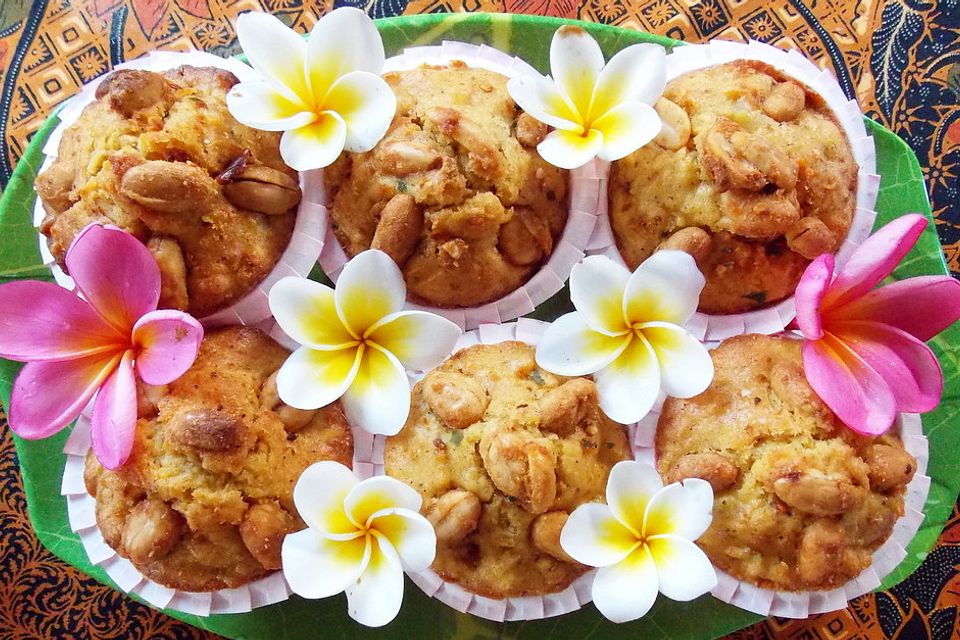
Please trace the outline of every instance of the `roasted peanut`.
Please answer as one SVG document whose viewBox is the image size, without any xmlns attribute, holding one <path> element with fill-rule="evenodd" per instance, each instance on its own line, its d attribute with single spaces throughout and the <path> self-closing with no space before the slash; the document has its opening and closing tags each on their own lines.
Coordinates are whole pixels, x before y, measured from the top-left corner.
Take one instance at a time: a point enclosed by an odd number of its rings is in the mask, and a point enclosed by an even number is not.
<svg viewBox="0 0 960 640">
<path fill-rule="evenodd" d="M 478 497 L 473 492 L 458 489 L 445 492 L 424 514 L 434 527 L 438 542 L 442 544 L 452 545 L 459 542 L 476 529 L 481 514 L 482 506 Z"/>
<path fill-rule="evenodd" d="M 181 248 L 177 241 L 171 238 L 156 236 L 148 240 L 147 247 L 153 256 L 160 270 L 161 280 L 160 307 L 187 310 L 189 303 L 186 262 Z"/>
<path fill-rule="evenodd" d="M 550 391 L 539 400 L 540 427 L 564 437 L 575 431 L 581 422 L 588 414 L 591 409 L 597 407 L 598 399 L 596 386 L 593 381 L 582 378 L 577 378 L 567 381 L 558 387 Z"/>
<path fill-rule="evenodd" d="M 565 511 L 554 511 L 539 515 L 533 522 L 531 528 L 531 539 L 536 548 L 560 561 L 571 563 L 575 562 L 563 549 L 560 543 L 560 534 L 569 516 Z"/>
<path fill-rule="evenodd" d="M 739 470 L 731 460 L 723 454 L 712 452 L 686 454 L 679 458 L 667 475 L 671 483 L 690 478 L 699 478 L 709 482 L 716 494 L 733 486 L 738 480 Z"/>
<path fill-rule="evenodd" d="M 788 247 L 793 251 L 811 260 L 832 250 L 835 240 L 833 234 L 823 221 L 813 216 L 806 216 L 801 218 L 788 229 L 785 234 Z"/>
<path fill-rule="evenodd" d="M 871 489 L 881 492 L 903 486 L 909 483 L 916 471 L 917 466 L 915 458 L 902 448 L 885 444 L 876 443 L 871 445 L 866 449 L 864 459 L 869 467 L 869 477 Z"/>
<path fill-rule="evenodd" d="M 138 70 L 118 70 L 109 75 L 96 89 L 95 96 L 98 100 L 108 95 L 111 108 L 129 118 L 137 111 L 164 102 L 172 96 L 172 88 L 168 81 L 159 74 L 154 72 Z"/>
<path fill-rule="evenodd" d="M 517 499 L 528 512 L 536 514 L 542 513 L 551 507 L 556 497 L 556 458 L 544 444 L 524 437 L 520 433 L 489 431 L 481 440 L 479 449 L 484 466 L 493 483 L 500 491 Z"/>
<path fill-rule="evenodd" d="M 301 198 L 300 188 L 296 180 L 284 172 L 262 165 L 248 164 L 232 176 L 231 181 L 223 185 L 223 191 L 225 198 L 236 207 L 270 215 L 278 215 L 285 214 L 298 204 Z"/>
<path fill-rule="evenodd" d="M 675 232 L 663 241 L 657 248 L 658 250 L 669 249 L 682 251 L 689 254 L 699 263 L 706 258 L 712 245 L 712 237 L 704 230 L 698 227 L 686 227 Z"/>
<path fill-rule="evenodd" d="M 840 524 L 828 519 L 818 519 L 805 529 L 802 535 L 798 555 L 798 571 L 801 581 L 812 586 L 818 586 L 830 583 L 831 579 L 842 568 L 846 546 L 844 532 Z"/>
<path fill-rule="evenodd" d="M 805 93 L 802 87 L 792 81 L 787 81 L 778 84 L 765 99 L 762 105 L 762 110 L 768 115 L 778 121 L 784 122 L 794 119 L 803 109 L 805 105 Z"/>
<path fill-rule="evenodd" d="M 817 516 L 827 516 L 840 514 L 860 504 L 864 497 L 864 491 L 851 483 L 846 478 L 827 476 L 815 471 L 792 472 L 774 481 L 773 489 L 778 498 L 790 507 Z"/>
<path fill-rule="evenodd" d="M 150 385 L 141 381 L 137 381 L 137 414 L 139 418 L 148 418 L 156 416 L 158 412 L 158 403 L 168 392 L 168 385 Z"/>
<path fill-rule="evenodd" d="M 659 98 L 654 107 L 661 120 L 661 129 L 659 133 L 654 139 L 655 143 L 669 150 L 677 150 L 687 146 L 691 133 L 691 127 L 689 117 L 685 110 L 675 103 L 665 98 Z"/>
<path fill-rule="evenodd" d="M 259 503 L 251 506 L 246 512 L 238 528 L 243 543 L 254 558 L 266 569 L 275 570 L 281 568 L 281 549 L 283 540 L 286 534 L 290 532 L 292 521 L 291 516 L 276 503 Z"/>
<path fill-rule="evenodd" d="M 427 404 L 445 426 L 456 429 L 465 429 L 481 419 L 489 403 L 489 398 L 484 388 L 478 381 L 458 373 L 445 371 L 437 371 L 430 374 L 423 382 L 423 397 Z"/>
<path fill-rule="evenodd" d="M 164 213 L 197 213 L 206 209 L 216 196 L 216 183 L 203 169 L 190 163 L 152 160 L 128 169 L 121 180 L 119 191 L 122 195 L 147 208 Z"/>
<path fill-rule="evenodd" d="M 771 184 L 781 189 L 794 189 L 797 179 L 798 165 L 781 151 L 762 138 L 751 134 L 732 121 L 720 116 L 699 140 L 698 151 L 701 164 L 709 174 L 719 190 L 738 189 L 753 192 L 761 191 Z"/>
<path fill-rule="evenodd" d="M 720 203 L 725 215 L 723 221 L 724 226 L 733 233 L 755 240 L 773 240 L 782 234 L 782 229 L 795 223 L 801 216 L 795 199 L 776 194 L 753 193 L 741 190 L 732 190 L 720 193 Z"/>
<path fill-rule="evenodd" d="M 181 444 L 208 452 L 221 452 L 235 449 L 241 445 L 243 434 L 243 424 L 233 416 L 225 412 L 209 409 L 202 409 L 185 412 L 172 419 L 169 425 L 172 438 Z"/>
<path fill-rule="evenodd" d="M 289 433 L 297 432 L 309 424 L 317 414 L 317 410 L 304 410 L 295 408 L 283 403 L 279 396 L 276 380 L 278 372 L 274 372 L 267 379 L 262 386 L 260 394 L 261 405 L 277 414 L 284 426 L 285 430 Z"/>
<path fill-rule="evenodd" d="M 525 207 L 515 207 L 511 218 L 500 227 L 499 234 L 498 249 L 507 261 L 518 266 L 527 266 L 541 261 L 553 251 L 553 239 L 546 221 L 531 210 Z"/>
<path fill-rule="evenodd" d="M 408 194 L 398 193 L 389 200 L 381 213 L 371 244 L 371 249 L 378 249 L 388 254 L 398 266 L 402 267 L 407 262 L 419 243 L 424 220 L 422 211 L 415 201 L 414 197 Z"/>
<path fill-rule="evenodd" d="M 414 173 L 438 169 L 442 164 L 443 158 L 439 150 L 434 146 L 425 142 L 418 142 L 403 139 L 386 143 L 380 151 L 379 156 L 380 161 L 385 171 L 396 176 L 404 176 Z"/>
<path fill-rule="evenodd" d="M 35 184 L 35 189 L 43 202 L 45 209 L 49 212 L 61 213 L 70 208 L 75 200 L 73 193 L 75 163 L 59 161 L 54 163 L 37 177 Z"/>
<path fill-rule="evenodd" d="M 122 539 L 122 547 L 128 557 L 135 563 L 146 563 L 158 560 L 166 556 L 178 542 L 185 528 L 182 516 L 163 501 L 155 498 L 147 498 L 132 508 L 125 524 Z"/>
<path fill-rule="evenodd" d="M 549 131 L 549 126 L 525 112 L 521 112 L 516 119 L 516 137 L 523 147 L 534 148 L 545 138 Z"/>
</svg>

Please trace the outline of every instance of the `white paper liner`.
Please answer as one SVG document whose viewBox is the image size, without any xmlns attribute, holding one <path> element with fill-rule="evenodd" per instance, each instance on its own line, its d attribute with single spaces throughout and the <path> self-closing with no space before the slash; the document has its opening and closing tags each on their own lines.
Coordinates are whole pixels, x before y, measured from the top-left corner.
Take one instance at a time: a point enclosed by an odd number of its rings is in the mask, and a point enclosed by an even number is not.
<svg viewBox="0 0 960 640">
<path fill-rule="evenodd" d="M 323 204 L 309 197 L 310 187 L 317 172 L 300 173 L 302 196 L 290 242 L 272 271 L 248 294 L 227 308 L 201 319 L 205 325 L 212 326 L 227 324 L 254 324 L 272 316 L 268 304 L 268 292 L 276 281 L 287 275 L 304 277 L 308 275 L 321 252 L 326 224 L 326 209 Z M 224 58 L 200 51 L 181 52 L 153 51 L 145 56 L 116 66 L 114 70 L 125 69 L 140 69 L 158 72 L 172 69 L 185 64 L 197 66 L 215 66 L 232 72 L 242 81 L 254 79 L 258 76 L 251 68 L 235 59 Z M 60 142 L 65 129 L 75 123 L 84 108 L 94 100 L 96 89 L 108 73 L 81 88 L 80 92 L 68 100 L 63 109 L 57 114 L 61 121 L 51 134 L 43 149 L 45 159 L 40 170 L 46 170 L 57 156 Z M 38 233 L 39 248 L 43 263 L 50 268 L 57 283 L 70 290 L 75 290 L 75 283 L 57 264 L 47 247 L 46 238 Z M 34 207 L 34 226 L 39 227 L 45 215 L 41 201 L 37 196 Z"/>
<path fill-rule="evenodd" d="M 583 258 L 596 222 L 601 199 L 605 199 L 608 164 L 595 159 L 583 167 L 569 172 L 569 199 L 567 224 L 548 261 L 521 287 L 496 301 L 480 306 L 447 309 L 408 303 L 407 308 L 426 310 L 443 316 L 467 330 L 489 323 L 505 322 L 527 314 L 562 289 L 573 265 Z M 424 64 L 441 65 L 460 60 L 471 67 L 492 70 L 509 78 L 536 72 L 527 62 L 488 46 L 446 41 L 439 45 L 408 48 L 401 54 L 386 60 L 383 73 L 414 69 Z M 348 258 L 332 230 L 328 227 L 319 261 L 324 271 L 335 282 Z M 318 202 L 327 204 L 327 195 L 319 179 L 316 192 L 309 195 Z"/>
<path fill-rule="evenodd" d="M 733 577 L 717 568 L 718 584 L 710 593 L 719 600 L 761 615 L 788 618 L 805 618 L 810 615 L 846 608 L 847 602 L 880 586 L 882 579 L 895 569 L 906 556 L 905 549 L 916 534 L 924 518 L 923 511 L 930 485 L 930 478 L 925 475 L 929 458 L 927 438 L 923 436 L 920 415 L 903 413 L 899 416 L 895 426 L 907 451 L 917 459 L 917 471 L 905 490 L 904 514 L 897 522 L 889 539 L 874 552 L 872 564 L 859 575 L 845 584 L 830 591 L 800 592 L 782 592 L 761 588 Z M 654 439 L 663 404 L 662 397 L 652 411 L 638 423 L 634 442 L 636 459 L 656 466 L 655 444 Z"/>
<path fill-rule="evenodd" d="M 90 424 L 88 415 L 85 411 L 79 418 L 63 449 L 66 460 L 60 493 L 66 497 L 68 517 L 71 530 L 78 534 L 90 561 L 101 568 L 122 591 L 134 594 L 158 609 L 167 609 L 200 616 L 215 614 L 244 613 L 256 608 L 287 600 L 291 592 L 280 570 L 265 577 L 238 588 L 202 593 L 170 589 L 154 582 L 142 575 L 129 560 L 121 557 L 105 542 L 96 522 L 95 510 L 97 501 L 86 492 L 83 480 L 84 461 L 90 446 Z"/>
<path fill-rule="evenodd" d="M 849 139 L 854 158 L 859 166 L 855 211 L 848 235 L 836 253 L 836 269 L 842 268 L 853 251 L 870 235 L 876 216 L 875 206 L 881 177 L 876 174 L 876 154 L 873 138 L 867 133 L 860 108 L 856 101 L 847 99 L 831 71 L 821 69 L 795 50 L 786 51 L 755 41 L 747 43 L 716 40 L 707 44 L 678 46 L 666 57 L 666 78 L 668 82 L 690 71 L 741 59 L 758 60 L 769 64 L 803 83 L 823 97 Z M 796 317 L 794 298 L 790 297 L 772 306 L 739 314 L 713 315 L 698 312 L 686 327 L 701 340 L 719 340 L 745 333 L 773 334 L 781 331 Z M 603 254 L 624 265 L 606 213 L 609 207 L 605 188 L 600 196 L 602 212 L 587 248 L 587 254 Z"/>
<path fill-rule="evenodd" d="M 426 594 L 437 599 L 458 611 L 494 621 L 536 620 L 569 613 L 592 601 L 591 590 L 595 569 L 588 570 L 563 591 L 543 596 L 514 597 L 497 600 L 474 594 L 453 583 L 444 581 L 431 569 L 419 573 L 407 572 L 408 577 Z M 536 346 L 549 323 L 522 317 L 514 322 L 503 324 L 482 324 L 476 329 L 463 334 L 454 348 L 453 353 L 477 344 L 494 344 L 515 339 Z M 354 429 L 354 472 L 362 479 L 377 475 L 384 475 L 384 448 L 387 439 L 382 435 L 374 436 Z M 635 439 L 636 425 L 627 425 L 628 437 L 632 443 Z M 412 377 L 411 385 L 422 378 L 424 374 Z"/>
</svg>

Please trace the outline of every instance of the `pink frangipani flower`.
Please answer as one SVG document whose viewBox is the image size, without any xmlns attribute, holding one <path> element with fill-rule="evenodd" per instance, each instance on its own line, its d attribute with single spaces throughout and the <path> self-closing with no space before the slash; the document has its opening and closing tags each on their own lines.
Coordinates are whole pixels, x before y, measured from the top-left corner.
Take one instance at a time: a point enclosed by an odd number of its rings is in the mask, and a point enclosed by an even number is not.
<svg viewBox="0 0 960 640">
<path fill-rule="evenodd" d="M 960 318 L 960 282 L 948 276 L 923 276 L 897 281 L 875 289 L 875 285 L 888 275 L 915 244 L 927 222 L 921 214 L 909 214 L 890 222 L 865 241 L 851 256 L 847 264 L 834 276 L 834 256 L 823 254 L 808 266 L 796 290 L 797 325 L 805 338 L 802 351 L 805 374 L 812 388 L 844 423 L 858 433 L 873 436 L 888 430 L 899 412 L 924 412 L 932 410 L 940 401 L 943 384 L 942 371 L 932 350 L 924 343 Z"/>
<path fill-rule="evenodd" d="M 111 470 L 123 465 L 131 451 L 137 419 L 137 376 L 148 385 L 168 384 L 183 374 L 194 362 L 204 330 L 198 321 L 184 312 L 157 309 L 161 287 L 159 268 L 147 248 L 134 237 L 117 228 L 91 224 L 79 233 L 66 255 L 65 264 L 82 297 L 50 282 L 21 281 L 0 285 L 0 357 L 27 363 L 14 383 L 9 410 L 9 425 L 18 436 L 29 439 L 48 438 L 75 420 L 96 393 L 92 415 L 92 448 L 100 462 Z"/>
</svg>

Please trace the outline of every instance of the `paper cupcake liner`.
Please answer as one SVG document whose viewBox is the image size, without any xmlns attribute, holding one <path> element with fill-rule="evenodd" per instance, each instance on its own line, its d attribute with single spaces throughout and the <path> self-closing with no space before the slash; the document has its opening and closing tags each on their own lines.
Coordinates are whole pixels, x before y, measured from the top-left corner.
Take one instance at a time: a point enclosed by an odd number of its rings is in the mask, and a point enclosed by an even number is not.
<svg viewBox="0 0 960 640">
<path fill-rule="evenodd" d="M 311 199 L 308 194 L 317 172 L 300 173 L 300 180 L 303 196 L 298 208 L 296 221 L 290 242 L 271 272 L 249 293 L 225 309 L 201 319 L 205 325 L 212 326 L 227 324 L 254 324 L 271 316 L 268 301 L 268 292 L 275 282 L 285 276 L 307 277 L 321 252 L 326 224 L 326 209 L 321 202 Z M 232 71 L 242 82 L 258 77 L 252 68 L 234 59 L 228 59 L 199 51 L 182 52 L 154 51 L 145 56 L 116 66 L 114 70 L 125 69 L 138 69 L 158 72 L 172 69 L 185 64 L 197 66 L 212 66 Z M 84 108 L 94 100 L 97 87 L 106 77 L 107 73 L 85 86 L 58 112 L 59 122 L 42 149 L 46 157 L 41 167 L 41 172 L 49 167 L 58 154 L 58 148 L 65 129 L 74 124 Z M 39 249 L 43 263 L 50 269 L 57 283 L 70 290 L 76 290 L 74 282 L 57 264 L 47 247 L 46 238 L 38 233 Z M 46 213 L 38 196 L 34 206 L 34 226 L 39 227 Z"/>
<path fill-rule="evenodd" d="M 549 259 L 524 285 L 496 301 L 479 306 L 460 308 L 442 308 L 408 303 L 407 308 L 425 310 L 441 315 L 467 330 L 476 328 L 482 324 L 505 322 L 527 314 L 562 289 L 572 267 L 583 258 L 597 219 L 599 203 L 605 196 L 608 164 L 597 160 L 569 172 L 569 200 L 567 224 Z M 414 69 L 424 64 L 441 65 L 460 60 L 471 67 L 494 71 L 509 78 L 536 72 L 527 62 L 485 45 L 475 45 L 458 42 L 445 42 L 441 45 L 407 48 L 404 53 L 386 60 L 383 73 Z M 319 261 L 322 269 L 335 282 L 348 258 L 332 230 L 328 227 Z M 327 195 L 318 179 L 318 192 L 309 194 L 318 202 L 328 204 Z"/>
<path fill-rule="evenodd" d="M 788 618 L 805 618 L 811 615 L 845 608 L 848 601 L 879 587 L 883 579 L 898 566 L 906 556 L 905 550 L 917 532 L 924 519 L 923 511 L 931 481 L 926 473 L 929 456 L 927 438 L 923 435 L 920 415 L 903 413 L 899 415 L 896 425 L 905 448 L 917 461 L 917 471 L 905 491 L 904 514 L 897 522 L 889 539 L 873 553 L 872 564 L 854 579 L 830 591 L 791 592 L 765 589 L 738 579 L 716 568 L 718 583 L 711 593 L 721 601 L 761 615 Z M 663 402 L 662 397 L 651 412 L 637 424 L 634 452 L 637 460 L 656 466 L 655 437 Z"/>
<path fill-rule="evenodd" d="M 591 590 L 596 569 L 591 569 L 577 579 L 567 588 L 557 593 L 545 595 L 494 599 L 474 594 L 453 583 L 445 581 L 429 568 L 422 572 L 407 572 L 408 576 L 423 592 L 462 613 L 467 613 L 496 622 L 541 619 L 569 613 L 592 601 Z M 464 333 L 454 348 L 453 353 L 477 344 L 495 344 L 506 341 L 517 340 L 536 346 L 548 324 L 537 320 L 521 318 L 508 324 L 482 324 L 477 329 Z M 387 437 L 354 430 L 355 443 L 354 471 L 361 479 L 384 474 L 384 449 Z M 628 425 L 628 437 L 633 443 L 637 425 Z M 412 385 L 426 374 L 412 377 Z"/>
<path fill-rule="evenodd" d="M 831 72 L 821 69 L 795 50 L 786 51 L 755 41 L 744 43 L 716 40 L 706 44 L 675 47 L 666 58 L 666 78 L 668 82 L 690 71 L 741 59 L 757 60 L 767 63 L 803 83 L 821 96 L 833 112 L 849 140 L 854 158 L 859 166 L 855 211 L 847 237 L 836 253 L 836 269 L 842 268 L 856 248 L 870 235 L 876 216 L 875 206 L 881 177 L 876 174 L 876 154 L 873 138 L 867 133 L 858 103 L 847 98 Z M 796 314 L 794 298 L 790 297 L 772 306 L 739 314 L 717 315 L 696 313 L 686 327 L 701 340 L 719 340 L 745 333 L 779 333 L 792 321 Z M 603 254 L 624 265 L 608 217 L 608 196 L 605 188 L 600 195 L 600 216 L 587 248 L 587 254 Z"/>
<path fill-rule="evenodd" d="M 210 592 L 192 592 L 167 588 L 142 575 L 130 561 L 120 556 L 106 543 L 96 522 L 96 500 L 86 492 L 83 476 L 85 458 L 90 448 L 90 422 L 86 412 L 79 417 L 63 449 L 66 461 L 61 487 L 61 495 L 66 496 L 69 528 L 77 534 L 90 561 L 104 570 L 117 587 L 126 593 L 135 595 L 158 609 L 167 609 L 200 616 L 218 614 L 241 613 L 286 600 L 291 592 L 280 570 L 241 587 Z"/>
</svg>

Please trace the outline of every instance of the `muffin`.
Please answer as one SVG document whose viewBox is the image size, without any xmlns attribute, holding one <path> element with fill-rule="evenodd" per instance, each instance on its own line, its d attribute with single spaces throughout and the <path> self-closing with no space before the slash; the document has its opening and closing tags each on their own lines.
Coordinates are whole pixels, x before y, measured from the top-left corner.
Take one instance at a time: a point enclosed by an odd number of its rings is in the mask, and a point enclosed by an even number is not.
<svg viewBox="0 0 960 640">
<path fill-rule="evenodd" d="M 414 70 L 388 73 L 384 77 L 397 96 L 397 112 L 384 138 L 370 153 L 345 154 L 325 172 L 325 181 L 334 198 L 329 212 L 333 231 L 349 257 L 372 247 L 387 252 L 402 269 L 411 300 L 434 307 L 471 307 L 496 300 L 523 285 L 550 256 L 567 220 L 567 172 L 544 162 L 535 149 L 549 129 L 519 109 L 509 96 L 504 75 L 455 62 L 446 67 L 422 67 Z"/>
<path fill-rule="evenodd" d="M 352 459 L 352 435 L 338 403 L 316 411 L 301 411 L 282 404 L 276 394 L 275 373 L 289 353 L 259 330 L 245 327 L 232 327 L 207 334 L 194 365 L 180 378 L 164 388 L 140 386 L 137 431 L 133 451 L 127 462 L 115 472 L 104 469 L 91 454 L 87 457 L 84 478 L 88 492 L 96 498 L 96 520 L 106 542 L 148 578 L 170 588 L 192 591 L 207 591 L 240 586 L 281 567 L 280 551 L 284 535 L 305 528 L 293 504 L 292 491 L 301 473 L 314 462 L 331 459 L 350 466 Z"/>
<path fill-rule="evenodd" d="M 409 419 L 398 435 L 388 438 L 385 448 L 385 472 L 415 488 L 423 497 L 423 513 L 434 525 L 439 543 L 433 569 L 439 576 L 479 595 L 495 598 L 547 594 L 563 590 L 588 569 L 570 559 L 559 545 L 559 534 L 570 512 L 582 503 L 603 500 L 607 476 L 612 465 L 631 456 L 624 428 L 599 412 L 596 387 L 590 379 L 558 377 L 537 367 L 532 346 L 514 341 L 491 345 L 477 345 L 458 352 L 414 386 Z"/>
<path fill-rule="evenodd" d="M 702 394 L 689 400 L 667 399 L 659 422 L 656 443 L 659 470 L 667 482 L 695 476 L 710 481 L 715 493 L 712 525 L 697 542 L 715 565 L 736 578 L 766 588 L 784 591 L 816 591 L 833 589 L 851 580 L 871 564 L 872 553 L 889 537 L 898 518 L 904 513 L 904 489 L 916 470 L 916 462 L 894 434 L 866 438 L 845 427 L 812 390 L 803 375 L 800 340 L 751 335 L 730 339 L 711 352 L 716 370 L 712 385 Z"/>
<path fill-rule="evenodd" d="M 609 216 L 616 244 L 627 265 L 633 270 L 658 248 L 682 249 L 692 254 L 706 278 L 699 309 L 710 314 L 740 313 L 763 307 L 791 296 L 807 264 L 818 255 L 837 251 L 848 233 L 854 213 L 858 169 L 847 137 L 821 96 L 764 63 L 743 60 L 690 72 L 668 83 L 657 108 L 665 127 L 656 140 L 612 165 L 609 183 Z"/>
<path fill-rule="evenodd" d="M 63 268 L 65 254 L 77 233 L 91 222 L 112 224 L 134 235 L 150 249 L 160 268 L 162 279 L 161 308 L 178 308 L 201 318 L 232 304 L 251 291 L 275 267 L 292 236 L 300 193 L 296 172 L 285 165 L 279 154 L 279 133 L 259 131 L 238 123 L 228 112 L 224 95 L 238 80 L 232 73 L 220 69 L 183 66 L 163 73 L 125 69 L 112 74 L 96 89 L 96 98 L 64 133 L 55 162 L 37 178 L 36 189 L 46 213 L 40 228 L 57 263 Z"/>
</svg>

